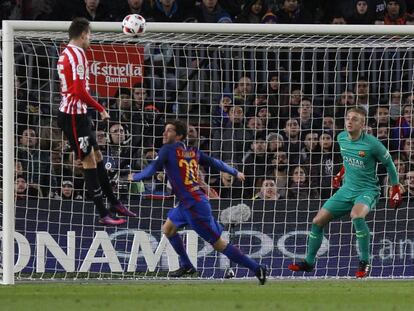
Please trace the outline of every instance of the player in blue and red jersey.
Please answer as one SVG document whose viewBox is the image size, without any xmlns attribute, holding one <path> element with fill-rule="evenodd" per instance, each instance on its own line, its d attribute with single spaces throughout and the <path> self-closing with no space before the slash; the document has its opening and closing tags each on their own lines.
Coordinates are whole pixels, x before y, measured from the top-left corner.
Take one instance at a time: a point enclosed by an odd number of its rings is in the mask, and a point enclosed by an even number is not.
<svg viewBox="0 0 414 311">
<path fill-rule="evenodd" d="M 187 134 L 187 125 L 179 119 L 166 124 L 163 136 L 163 147 L 159 150 L 158 157 L 153 161 L 140 173 L 131 174 L 129 178 L 132 181 L 140 181 L 153 175 L 158 171 L 164 169 L 168 179 L 179 202 L 178 206 L 170 210 L 166 221 L 163 226 L 163 231 L 180 258 L 180 268 L 168 274 L 174 278 L 196 273 L 196 270 L 192 264 L 185 250 L 182 239 L 177 232 L 178 228 L 188 225 L 201 237 L 212 245 L 215 250 L 224 254 L 232 261 L 248 268 L 253 271 L 261 284 L 265 284 L 267 268 L 257 263 L 245 255 L 237 248 L 221 238 L 222 226 L 214 219 L 208 198 L 201 189 L 198 180 L 199 165 L 208 166 L 228 173 L 243 181 L 245 175 L 221 161 L 208 156 L 194 147 L 187 147 L 184 142 Z"/>
</svg>

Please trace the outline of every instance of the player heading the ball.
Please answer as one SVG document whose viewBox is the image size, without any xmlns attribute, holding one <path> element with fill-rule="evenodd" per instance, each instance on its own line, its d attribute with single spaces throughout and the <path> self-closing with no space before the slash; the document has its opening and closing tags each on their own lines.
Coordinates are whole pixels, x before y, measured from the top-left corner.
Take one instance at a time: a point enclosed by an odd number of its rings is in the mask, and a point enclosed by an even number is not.
<svg viewBox="0 0 414 311">
<path fill-rule="evenodd" d="M 178 119 L 167 123 L 163 135 L 163 145 L 158 154 L 157 158 L 153 161 L 140 173 L 130 174 L 129 181 L 140 181 L 153 175 L 158 171 L 164 169 L 168 179 L 179 202 L 178 206 L 170 210 L 166 221 L 163 226 L 163 231 L 180 258 L 180 269 L 170 272 L 169 276 L 176 277 L 197 273 L 186 252 L 181 237 L 177 234 L 178 228 L 188 225 L 201 237 L 212 245 L 215 250 L 224 254 L 232 261 L 250 269 L 255 274 L 262 286 L 266 280 L 267 267 L 260 265 L 245 255 L 237 248 L 224 240 L 221 236 L 223 229 L 212 215 L 211 206 L 207 197 L 200 187 L 198 174 L 199 170 L 199 164 L 205 166 L 228 173 L 242 181 L 245 179 L 244 174 L 240 172 L 221 161 L 208 156 L 196 148 L 188 146 L 184 143 L 187 135 L 187 125 Z"/>
<path fill-rule="evenodd" d="M 60 84 L 61 101 L 58 114 L 58 124 L 68 140 L 72 150 L 81 161 L 84 171 L 84 178 L 86 187 L 100 215 L 100 223 L 106 225 L 121 225 L 127 220 L 115 217 L 115 214 L 126 216 L 136 216 L 136 214 L 128 210 L 115 196 L 103 163 L 103 158 L 98 146 L 91 119 L 87 116 L 87 107 L 92 107 L 99 112 L 102 120 L 109 120 L 109 115 L 105 109 L 89 95 L 89 75 L 88 62 L 84 51 L 90 46 L 90 28 L 89 21 L 84 18 L 75 18 L 69 28 L 69 43 L 60 55 L 57 66 Z M 105 206 L 102 191 L 111 203 L 109 211 Z"/>
<path fill-rule="evenodd" d="M 300 271 L 311 272 L 314 268 L 316 255 L 321 245 L 323 238 L 323 229 L 331 220 L 338 219 L 349 213 L 355 230 L 359 249 L 359 266 L 355 274 L 358 279 L 368 276 L 370 271 L 370 232 L 365 218 L 369 212 L 375 208 L 380 194 L 380 189 L 376 170 L 377 162 L 381 162 L 386 168 L 392 185 L 390 199 L 391 208 L 396 208 L 401 204 L 403 188 L 399 183 L 396 169 L 388 151 L 380 141 L 372 135 L 366 134 L 363 130 L 365 125 L 366 113 L 363 108 L 350 108 L 347 112 L 345 122 L 346 130 L 338 134 L 337 138 L 343 160 L 343 166 L 339 173 L 333 177 L 332 184 L 334 188 L 340 188 L 322 207 L 313 219 L 311 230 L 308 236 L 306 259 L 302 262 L 290 264 L 287 269 L 295 272 Z M 339 186 L 344 180 L 342 187 Z"/>
</svg>

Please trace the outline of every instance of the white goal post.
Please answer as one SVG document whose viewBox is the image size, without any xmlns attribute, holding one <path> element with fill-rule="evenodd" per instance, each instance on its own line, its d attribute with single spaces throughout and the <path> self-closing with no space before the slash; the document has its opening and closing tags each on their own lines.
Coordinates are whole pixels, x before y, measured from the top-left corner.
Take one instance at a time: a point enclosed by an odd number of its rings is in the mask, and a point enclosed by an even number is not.
<svg viewBox="0 0 414 311">
<path fill-rule="evenodd" d="M 325 43 L 327 47 L 335 48 L 338 38 L 349 38 L 341 47 L 352 47 L 364 49 L 364 38 L 375 35 L 374 43 L 380 42 L 383 37 L 386 42 L 391 42 L 393 36 L 397 37 L 414 36 L 414 26 L 387 26 L 375 25 L 368 26 L 352 25 L 273 25 L 251 24 L 198 24 L 176 23 L 147 23 L 146 34 L 159 33 L 183 33 L 224 35 L 220 39 L 218 45 L 225 44 L 226 35 L 232 35 L 233 40 L 239 34 L 245 42 L 245 46 L 256 46 L 255 39 L 258 39 L 263 47 L 270 49 L 278 38 L 282 38 L 288 48 L 323 47 Z M 11 21 L 4 20 L 2 26 L 2 123 L 3 131 L 2 135 L 3 153 L 3 183 L 2 243 L 2 281 L 5 285 L 14 284 L 15 246 L 14 242 L 15 222 L 15 163 L 15 108 L 13 104 L 15 100 L 15 67 L 14 42 L 16 33 L 24 31 L 31 32 L 66 32 L 71 22 Z M 121 34 L 121 23 L 99 22 L 91 22 L 92 32 L 104 32 L 119 33 L 120 37 L 128 39 Z M 408 48 L 414 43 L 409 40 L 403 40 L 395 43 L 395 47 L 401 46 Z M 333 39 L 314 43 L 311 38 L 316 35 L 320 38 L 326 36 Z M 191 38 L 196 45 L 197 36 Z M 259 38 L 267 38 L 260 42 Z M 286 276 L 283 272 L 279 276 Z M 183 43 L 187 39 L 183 38 Z M 284 239 L 289 239 L 288 235 Z"/>
</svg>

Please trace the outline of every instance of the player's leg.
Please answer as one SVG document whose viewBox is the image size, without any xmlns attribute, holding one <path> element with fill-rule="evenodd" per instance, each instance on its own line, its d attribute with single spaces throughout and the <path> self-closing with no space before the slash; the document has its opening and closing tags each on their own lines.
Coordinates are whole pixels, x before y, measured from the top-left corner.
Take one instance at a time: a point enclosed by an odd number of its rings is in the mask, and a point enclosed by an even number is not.
<svg viewBox="0 0 414 311">
<path fill-rule="evenodd" d="M 182 214 L 180 208 L 177 207 L 170 210 L 166 221 L 163 226 L 163 232 L 168 239 L 171 245 L 179 256 L 180 262 L 180 267 L 178 270 L 170 272 L 169 275 L 171 277 L 180 277 L 196 273 L 196 269 L 191 262 L 185 249 L 184 244 L 181 237 L 178 233 L 178 228 L 186 224 L 185 218 Z"/>
<path fill-rule="evenodd" d="M 261 286 L 266 282 L 267 272 L 267 267 L 260 265 L 255 261 L 246 255 L 242 253 L 240 249 L 229 243 L 220 237 L 219 239 L 212 244 L 213 248 L 217 251 L 222 253 L 228 257 L 232 261 L 238 264 L 248 268 L 255 273 L 256 277 L 259 279 Z M 211 227 L 218 226 L 220 225 L 218 224 Z M 214 219 L 213 217 L 213 221 L 216 222 Z"/>
<path fill-rule="evenodd" d="M 71 115 L 71 128 L 68 134 L 66 130 L 65 132 L 72 146 L 72 148 L 81 160 L 84 172 L 85 185 L 97 209 L 100 216 L 99 222 L 106 225 L 119 225 L 127 222 L 123 219 L 113 219 L 105 206 L 102 194 L 101 186 L 98 179 L 96 167 L 96 162 L 95 155 L 93 151 L 93 145 L 97 143 L 92 133 L 92 124 L 90 119 L 85 115 Z"/>
<path fill-rule="evenodd" d="M 102 154 L 100 150 L 94 147 L 94 154 L 96 161 L 96 168 L 99 181 L 103 192 L 108 199 L 111 205 L 110 211 L 114 213 L 125 216 L 136 217 L 136 214 L 127 209 L 120 200 L 117 199 L 113 192 L 113 190 L 108 177 L 107 172 L 104 166 Z"/>
<path fill-rule="evenodd" d="M 366 192 L 362 195 L 357 197 L 355 201 L 355 204 L 352 209 L 350 214 L 358 243 L 359 255 L 360 260 L 358 269 L 356 273 L 356 277 L 362 278 L 368 276 L 370 269 L 370 231 L 365 219 L 371 209 L 373 209 L 378 199 L 378 193 L 374 192 Z"/>
<path fill-rule="evenodd" d="M 311 231 L 308 236 L 307 245 L 307 253 L 304 261 L 297 263 L 289 264 L 288 269 L 292 271 L 301 271 L 310 272 L 314 269 L 316 255 L 323 241 L 323 228 L 333 219 L 339 218 L 351 211 L 353 203 L 348 197 L 346 191 L 341 189 L 325 203 L 313 219 L 312 224 Z"/>
<path fill-rule="evenodd" d="M 259 279 L 260 283 L 264 284 L 266 280 L 266 274 L 267 270 L 265 266 L 262 266 L 241 252 L 241 250 L 221 238 L 221 234 L 223 230 L 222 226 L 212 216 L 210 203 L 207 201 L 197 202 L 196 206 L 189 209 L 184 209 L 183 213 L 194 231 L 196 231 L 198 235 L 211 244 L 215 250 L 222 253 L 227 256 L 230 260 L 247 268 L 254 272 Z"/>
<path fill-rule="evenodd" d="M 312 221 L 311 231 L 308 236 L 307 243 L 307 251 L 306 256 L 304 261 L 296 263 L 290 264 L 288 267 L 289 270 L 294 271 L 301 271 L 310 272 L 314 269 L 316 255 L 321 246 L 324 234 L 322 229 L 332 220 L 333 216 L 330 211 L 322 207 Z"/>
</svg>

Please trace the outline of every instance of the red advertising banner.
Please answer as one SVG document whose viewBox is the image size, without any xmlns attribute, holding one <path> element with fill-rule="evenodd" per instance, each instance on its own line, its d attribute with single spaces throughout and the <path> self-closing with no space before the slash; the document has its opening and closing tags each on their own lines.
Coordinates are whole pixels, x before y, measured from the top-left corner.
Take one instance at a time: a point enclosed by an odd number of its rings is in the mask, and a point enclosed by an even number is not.
<svg viewBox="0 0 414 311">
<path fill-rule="evenodd" d="M 143 81 L 144 67 L 144 50 L 143 46 L 113 44 L 109 45 L 101 44 L 92 44 L 85 53 L 89 63 L 89 83 L 92 93 L 97 93 L 101 97 L 113 97 L 117 90 L 121 87 L 130 88 L 134 85 Z"/>
</svg>

